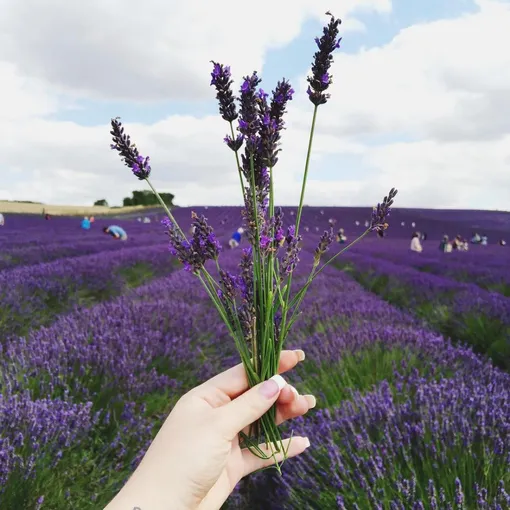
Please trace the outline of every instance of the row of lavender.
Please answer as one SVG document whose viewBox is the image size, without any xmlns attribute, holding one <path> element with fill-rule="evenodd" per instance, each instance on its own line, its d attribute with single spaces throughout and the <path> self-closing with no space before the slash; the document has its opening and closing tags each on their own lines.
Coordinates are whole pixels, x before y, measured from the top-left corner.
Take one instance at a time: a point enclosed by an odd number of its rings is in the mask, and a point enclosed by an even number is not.
<svg viewBox="0 0 510 510">
<path fill-rule="evenodd" d="M 510 256 L 510 248 L 496 245 L 492 246 L 483 246 L 471 245 L 468 252 L 456 251 L 446 254 L 438 250 L 435 243 L 424 242 L 424 251 L 420 253 L 410 252 L 408 242 L 393 240 L 389 242 L 381 243 L 367 242 L 354 249 L 355 252 L 371 256 L 381 257 L 395 263 L 413 267 L 420 270 L 441 276 L 446 276 L 456 280 L 475 284 L 489 290 L 494 290 L 505 295 L 510 296 Z"/>
<path fill-rule="evenodd" d="M 38 216 L 14 216 L 8 217 L 6 224 L 0 231 L 0 269 L 17 265 L 51 261 L 62 257 L 96 253 L 100 251 L 119 248 L 102 235 L 101 228 L 105 225 L 113 223 L 122 225 L 129 233 L 129 244 L 138 245 L 155 244 L 161 236 L 159 221 L 163 216 L 161 211 L 151 210 L 148 214 L 152 220 L 151 224 L 140 223 L 134 219 L 99 219 L 93 224 L 90 232 L 80 232 L 80 218 L 57 218 L 47 221 Z M 322 232 L 328 225 L 330 219 L 334 221 L 335 229 L 344 228 L 347 235 L 351 240 L 362 233 L 367 216 L 366 208 L 327 208 L 305 207 L 303 211 L 303 227 L 312 232 Z M 395 210 L 390 237 L 397 239 L 409 237 L 413 229 L 428 231 L 430 237 L 439 237 L 448 230 L 444 222 L 437 225 L 438 219 L 434 217 L 430 218 L 423 212 L 417 211 Z M 213 224 L 229 235 L 238 228 L 240 207 L 199 207 L 194 209 L 199 214 L 205 213 Z M 504 236 L 503 220 L 496 215 L 492 221 L 490 213 L 484 221 L 495 236 Z M 189 224 L 191 208 L 178 208 L 173 211 L 179 223 Z M 445 217 L 462 225 L 463 214 L 445 213 Z M 296 212 L 295 208 L 284 208 L 285 216 L 290 219 Z M 469 254 L 465 259 L 472 263 L 476 263 Z M 463 229 L 471 229 L 470 222 Z M 140 218 L 145 214 L 141 211 Z"/>
<path fill-rule="evenodd" d="M 91 255 L 57 260 L 53 262 L 18 267 L 8 270 L 0 271 L 0 339 L 26 334 L 30 330 L 42 325 L 49 324 L 57 314 L 65 313 L 76 307 L 87 306 L 122 293 L 124 289 L 142 284 L 145 280 L 168 273 L 175 267 L 175 262 L 171 257 L 166 244 L 119 250 L 113 254 L 107 251 Z"/>
<path fill-rule="evenodd" d="M 485 290 L 473 283 L 458 282 L 447 277 L 426 273 L 400 263 L 396 263 L 373 256 L 350 253 L 343 260 L 340 266 L 349 272 L 367 289 L 380 295 L 394 305 L 410 311 L 419 319 L 424 320 L 432 327 L 438 330 L 446 336 L 469 344 L 477 351 L 485 354 L 492 358 L 495 363 L 506 369 L 510 369 L 510 299 L 499 293 Z"/>
<path fill-rule="evenodd" d="M 228 505 L 232 508 L 269 509 L 322 508 L 445 508 L 458 502 L 457 508 L 510 508 L 504 487 L 498 488 L 499 481 L 508 478 L 510 378 L 465 349 L 452 347 L 440 337 L 416 325 L 415 319 L 363 290 L 340 271 L 327 270 L 311 291 L 290 347 L 304 347 L 308 360 L 293 378 L 300 389 L 317 393 L 321 410 L 292 425 L 312 438 L 313 446 L 303 458 L 287 462 L 283 480 L 266 473 L 241 485 Z M 129 295 L 59 318 L 54 324 L 5 343 L 0 361 L 2 378 L 0 404 L 2 508 L 45 508 L 101 508 L 129 473 L 162 418 L 179 395 L 198 382 L 235 362 L 233 345 L 200 287 L 188 275 L 180 271 L 137 289 Z M 227 252 L 222 259 L 233 267 L 236 263 L 236 254 Z"/>
</svg>

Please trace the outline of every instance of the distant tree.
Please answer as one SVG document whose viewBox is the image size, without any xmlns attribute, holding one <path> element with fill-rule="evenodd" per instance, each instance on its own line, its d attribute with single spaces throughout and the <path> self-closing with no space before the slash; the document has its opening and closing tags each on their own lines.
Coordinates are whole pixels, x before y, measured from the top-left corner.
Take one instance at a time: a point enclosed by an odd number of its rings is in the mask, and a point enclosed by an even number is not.
<svg viewBox="0 0 510 510">
<path fill-rule="evenodd" d="M 93 205 L 96 206 L 102 206 L 109 207 L 108 203 L 106 199 L 102 199 L 95 201 Z"/>
<path fill-rule="evenodd" d="M 149 190 L 145 190 L 141 191 L 132 191 L 132 197 L 128 197 L 124 198 L 123 203 L 124 206 L 156 206 L 161 205 L 153 193 Z M 161 198 L 168 207 L 174 207 L 173 200 L 176 197 L 171 193 L 160 193 Z"/>
</svg>

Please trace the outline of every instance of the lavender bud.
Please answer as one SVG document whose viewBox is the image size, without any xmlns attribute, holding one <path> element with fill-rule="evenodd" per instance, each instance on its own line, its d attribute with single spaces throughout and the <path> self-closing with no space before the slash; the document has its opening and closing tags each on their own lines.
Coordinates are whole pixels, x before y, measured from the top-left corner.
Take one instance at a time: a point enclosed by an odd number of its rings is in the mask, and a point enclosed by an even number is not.
<svg viewBox="0 0 510 510">
<path fill-rule="evenodd" d="M 329 88 L 329 86 L 332 82 L 332 78 L 328 71 L 333 61 L 332 53 L 340 46 L 341 38 L 338 38 L 338 28 L 341 23 L 341 19 L 336 19 L 330 12 L 325 13 L 331 17 L 330 21 L 327 26 L 323 28 L 323 34 L 321 38 L 316 38 L 315 41 L 318 47 L 318 51 L 314 54 L 314 60 L 312 64 L 312 76 L 307 78 L 309 85 L 307 92 L 310 100 L 314 105 L 318 106 L 326 103 L 330 96 L 324 92 Z"/>
<path fill-rule="evenodd" d="M 124 129 L 118 117 L 111 120 L 111 133 L 113 142 L 110 146 L 111 149 L 118 151 L 124 164 L 132 170 L 133 174 L 141 180 L 147 179 L 150 176 L 151 168 L 149 164 L 149 157 L 144 157 L 140 155 L 135 145 L 131 143 L 130 136 L 124 133 Z"/>
<path fill-rule="evenodd" d="M 212 61 L 213 65 L 213 70 L 211 74 L 211 85 L 215 87 L 217 93 L 216 97 L 219 104 L 219 111 L 223 119 L 228 122 L 232 122 L 238 118 L 238 116 L 235 104 L 235 99 L 231 88 L 232 84 L 230 67 L 219 64 Z"/>
<path fill-rule="evenodd" d="M 383 201 L 373 208 L 372 215 L 369 228 L 371 231 L 375 231 L 379 234 L 383 233 L 387 229 L 388 225 L 386 221 L 391 211 L 391 207 L 398 192 L 395 188 L 392 188 L 388 194 L 388 195 L 384 197 Z"/>
<path fill-rule="evenodd" d="M 317 266 L 319 263 L 322 255 L 328 251 L 329 247 L 332 243 L 334 238 L 333 229 L 334 228 L 330 228 L 330 230 L 324 232 L 320 239 L 319 243 L 315 250 L 314 255 L 314 266 Z"/>
<path fill-rule="evenodd" d="M 234 139 L 228 135 L 225 136 L 224 141 L 231 150 L 235 152 L 239 150 L 241 147 L 244 141 L 244 137 L 241 133 Z"/>
</svg>

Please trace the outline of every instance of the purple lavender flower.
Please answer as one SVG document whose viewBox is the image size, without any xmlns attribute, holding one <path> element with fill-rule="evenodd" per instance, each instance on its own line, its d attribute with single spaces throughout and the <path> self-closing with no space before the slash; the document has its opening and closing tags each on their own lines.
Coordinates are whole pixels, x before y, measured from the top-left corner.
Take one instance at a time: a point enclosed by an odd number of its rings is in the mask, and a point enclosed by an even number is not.
<svg viewBox="0 0 510 510">
<path fill-rule="evenodd" d="M 228 135 L 225 136 L 224 141 L 229 148 L 234 152 L 238 151 L 241 147 L 244 141 L 244 136 L 240 133 L 235 139 Z"/>
<path fill-rule="evenodd" d="M 316 266 L 318 265 L 323 254 L 326 253 L 333 241 L 334 237 L 333 228 L 330 228 L 330 230 L 325 231 L 321 237 L 317 247 L 314 252 L 314 265 Z"/>
<path fill-rule="evenodd" d="M 384 197 L 383 201 L 373 208 L 372 215 L 369 228 L 372 231 L 376 231 L 380 233 L 387 229 L 388 225 L 386 221 L 391 211 L 391 207 L 398 192 L 394 187 L 389 192 L 387 196 Z"/>
<path fill-rule="evenodd" d="M 271 168 L 275 166 L 278 160 L 277 155 L 279 151 L 279 126 L 276 120 L 272 118 L 269 105 L 267 101 L 267 94 L 263 93 L 259 93 L 259 98 L 257 106 L 259 121 L 259 138 L 258 151 L 260 155 L 260 162 L 262 166 Z"/>
<path fill-rule="evenodd" d="M 297 266 L 299 259 L 299 254 L 301 250 L 300 244 L 302 239 L 301 235 L 295 236 L 295 226 L 289 226 L 286 234 L 285 240 L 287 243 L 287 247 L 286 252 L 282 260 L 281 266 L 283 270 L 286 274 L 291 274 Z"/>
<path fill-rule="evenodd" d="M 456 503 L 457 510 L 464 510 L 465 506 L 464 505 L 464 495 L 460 479 L 456 477 L 455 484 L 455 505 Z"/>
<path fill-rule="evenodd" d="M 224 66 L 213 61 L 213 70 L 211 74 L 211 85 L 215 87 L 217 92 L 216 97 L 219 103 L 219 111 L 223 119 L 228 122 L 232 122 L 238 118 L 234 95 L 231 88 L 232 84 L 230 68 L 229 66 Z"/>
<path fill-rule="evenodd" d="M 312 64 L 312 76 L 307 78 L 309 85 L 307 92 L 310 100 L 314 105 L 318 106 L 326 103 L 331 95 L 324 93 L 332 82 L 332 78 L 329 73 L 329 69 L 333 61 L 332 53 L 340 46 L 341 38 L 338 38 L 339 29 L 338 28 L 341 23 L 341 19 L 336 19 L 331 13 L 327 12 L 331 19 L 329 23 L 323 30 L 323 37 L 314 39 L 319 49 L 314 56 L 314 60 Z"/>
<path fill-rule="evenodd" d="M 119 153 L 125 165 L 132 169 L 133 174 L 140 180 L 146 179 L 150 176 L 151 168 L 149 164 L 150 158 L 141 156 L 138 151 L 135 145 L 131 143 L 130 136 L 124 133 L 124 129 L 118 117 L 111 120 L 111 126 L 112 128 L 110 132 L 112 136 L 113 142 L 110 146 L 112 150 L 117 150 Z"/>
<path fill-rule="evenodd" d="M 238 130 L 249 140 L 252 142 L 250 146 L 253 151 L 253 138 L 258 134 L 258 126 L 257 103 L 258 99 L 257 94 L 257 87 L 261 81 L 255 70 L 251 76 L 245 76 L 240 89 L 240 117 Z"/>
<path fill-rule="evenodd" d="M 277 123 L 279 127 L 283 127 L 283 123 L 282 119 L 286 111 L 287 102 L 292 100 L 294 92 L 295 92 L 288 80 L 282 79 L 283 80 L 278 82 L 276 87 L 272 94 L 270 113 L 271 118 Z"/>
<path fill-rule="evenodd" d="M 275 246 L 281 246 L 285 240 L 285 236 L 283 226 L 283 211 L 281 207 L 278 207 L 275 212 L 273 224 L 272 226 L 274 235 L 274 240 Z"/>
<path fill-rule="evenodd" d="M 198 216 L 196 213 L 192 212 L 193 226 L 193 235 L 191 245 L 194 250 L 201 255 L 205 262 L 207 260 L 213 260 L 217 258 L 221 249 L 221 245 L 216 237 L 212 227 L 208 224 L 206 216 Z"/>
<path fill-rule="evenodd" d="M 180 262 L 184 264 L 186 270 L 190 272 L 196 273 L 200 271 L 206 261 L 214 259 L 218 257 L 221 246 L 216 237 L 212 228 L 208 225 L 207 220 L 204 216 L 199 216 L 192 212 L 193 224 L 193 234 L 191 240 L 186 239 L 178 228 L 172 221 L 166 218 L 161 221 L 167 229 L 167 234 L 170 240 L 170 252 L 179 259 Z"/>
</svg>

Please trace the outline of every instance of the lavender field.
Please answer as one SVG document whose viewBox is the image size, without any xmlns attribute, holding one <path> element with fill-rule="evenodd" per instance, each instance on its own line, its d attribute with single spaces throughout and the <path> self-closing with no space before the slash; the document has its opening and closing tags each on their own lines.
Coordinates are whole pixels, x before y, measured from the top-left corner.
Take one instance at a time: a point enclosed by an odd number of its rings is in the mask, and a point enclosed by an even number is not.
<svg viewBox="0 0 510 510">
<path fill-rule="evenodd" d="M 259 510 L 384 509 L 510 509 L 510 247 L 496 245 L 501 237 L 510 241 L 510 213 L 408 210 L 395 209 L 387 238 L 368 237 L 326 269 L 312 286 L 287 347 L 304 349 L 307 360 L 288 377 L 300 392 L 317 395 L 317 408 L 286 426 L 289 432 L 310 437 L 312 445 L 304 454 L 283 464 L 283 478 L 270 470 L 250 477 L 240 484 L 224 508 Z M 129 232 L 127 242 L 116 241 L 102 232 L 107 220 L 97 219 L 90 231 L 81 231 L 78 219 L 10 215 L 0 230 L 0 509 L 102 509 L 134 469 L 164 419 L 180 396 L 205 379 L 239 362 L 233 342 L 201 285 L 172 258 L 156 212 L 148 225 L 129 218 L 113 220 Z M 318 239 L 333 217 L 336 229 L 343 227 L 349 241 L 362 234 L 370 208 L 308 208 L 303 209 L 304 244 L 295 278 L 307 276 Z M 200 207 L 193 210 L 208 217 L 224 247 L 240 222 L 240 207 Z M 441 253 L 437 248 L 442 235 L 471 237 L 474 231 L 488 235 L 489 246 L 471 246 L 468 252 Z M 422 254 L 408 251 L 412 231 L 428 232 Z M 225 249 L 220 258 L 223 267 L 235 272 L 241 251 Z M 179 224 L 189 226 L 191 209 L 174 209 Z M 285 222 L 291 223 L 296 209 L 284 208 Z"/>
</svg>

